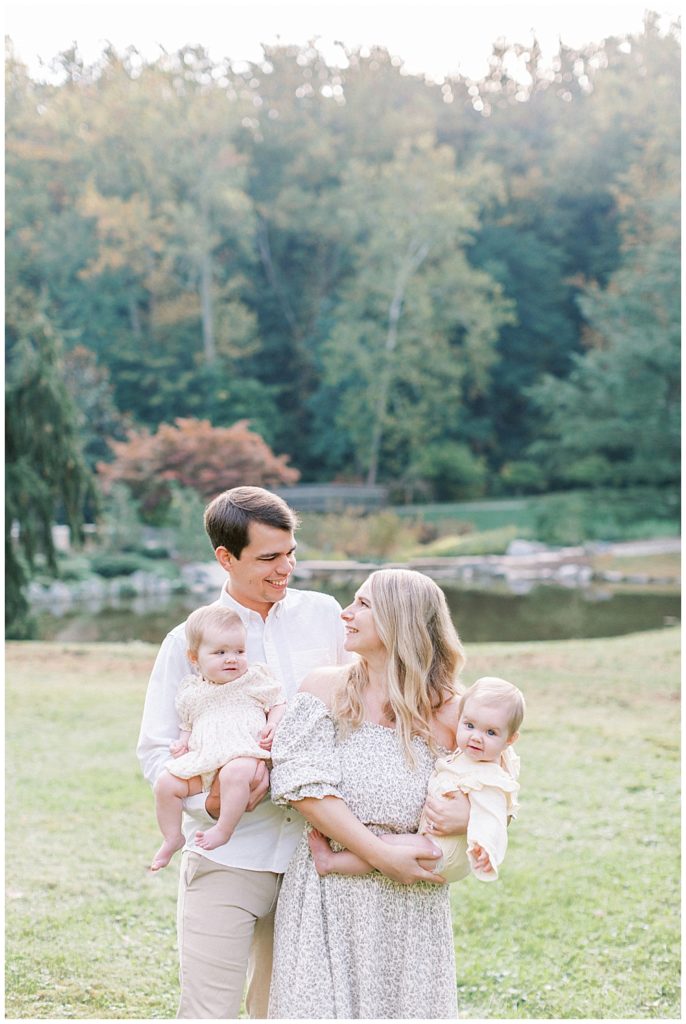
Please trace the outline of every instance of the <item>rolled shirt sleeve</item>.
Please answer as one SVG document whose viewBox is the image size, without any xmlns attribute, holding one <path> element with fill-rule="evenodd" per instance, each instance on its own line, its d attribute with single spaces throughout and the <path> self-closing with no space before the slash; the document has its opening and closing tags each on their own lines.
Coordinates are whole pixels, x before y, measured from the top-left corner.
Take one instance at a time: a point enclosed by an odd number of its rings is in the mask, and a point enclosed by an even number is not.
<svg viewBox="0 0 686 1024">
<path fill-rule="evenodd" d="M 191 673 L 192 667 L 187 658 L 184 628 L 183 624 L 167 634 L 162 644 L 152 670 L 146 696 L 136 752 L 144 777 L 152 786 L 169 759 L 169 744 L 178 738 L 180 723 L 175 703 L 180 681 Z"/>
</svg>

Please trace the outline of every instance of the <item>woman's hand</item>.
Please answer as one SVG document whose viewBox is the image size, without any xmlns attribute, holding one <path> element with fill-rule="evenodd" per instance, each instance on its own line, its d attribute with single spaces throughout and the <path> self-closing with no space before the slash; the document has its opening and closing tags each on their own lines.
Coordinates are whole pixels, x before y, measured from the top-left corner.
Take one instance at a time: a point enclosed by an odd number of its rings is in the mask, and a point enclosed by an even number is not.
<svg viewBox="0 0 686 1024">
<path fill-rule="evenodd" d="M 425 804 L 424 811 L 427 823 L 427 835 L 432 836 L 459 835 L 466 834 L 469 820 L 470 806 L 468 797 L 459 790 L 441 797 L 428 797 Z"/>
<path fill-rule="evenodd" d="M 390 845 L 386 843 L 381 843 L 382 850 L 375 856 L 373 866 L 384 875 L 401 884 L 411 884 L 421 881 L 426 881 L 439 884 L 445 883 L 445 879 L 440 875 L 421 866 L 418 861 L 438 861 L 442 855 L 442 851 L 438 847 L 434 847 L 434 853 L 423 852 L 419 855 L 415 847 L 408 845 Z"/>
</svg>

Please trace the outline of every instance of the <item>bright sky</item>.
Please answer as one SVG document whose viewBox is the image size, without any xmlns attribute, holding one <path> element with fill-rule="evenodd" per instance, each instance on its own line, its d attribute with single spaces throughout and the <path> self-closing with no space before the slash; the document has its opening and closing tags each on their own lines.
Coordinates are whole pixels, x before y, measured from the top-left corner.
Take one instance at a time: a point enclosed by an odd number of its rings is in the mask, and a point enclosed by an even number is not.
<svg viewBox="0 0 686 1024">
<path fill-rule="evenodd" d="M 12 38 L 17 54 L 39 75 L 39 57 L 46 61 L 75 42 L 87 62 L 96 58 L 107 41 L 120 51 L 132 44 L 149 59 L 159 55 L 160 47 L 173 52 L 185 44 L 204 44 L 214 59 L 260 60 L 262 43 L 304 43 L 315 38 L 329 63 L 341 59 L 336 39 L 350 48 L 380 44 L 402 59 L 410 72 L 427 74 L 435 78 L 458 72 L 470 77 L 479 77 L 486 71 L 492 43 L 500 36 L 512 42 L 529 43 L 534 30 L 546 57 L 556 51 L 558 39 L 572 46 L 640 30 L 646 8 L 657 11 L 669 24 L 680 11 L 680 0 L 656 0 L 651 4 L 611 0 L 554 0 L 536 3 L 503 0 L 499 3 L 474 0 L 315 0 L 304 2 L 284 0 L 187 0 L 186 4 L 165 0 L 83 0 L 79 4 L 68 0 L 6 0 L 4 7 L 5 34 Z"/>
</svg>

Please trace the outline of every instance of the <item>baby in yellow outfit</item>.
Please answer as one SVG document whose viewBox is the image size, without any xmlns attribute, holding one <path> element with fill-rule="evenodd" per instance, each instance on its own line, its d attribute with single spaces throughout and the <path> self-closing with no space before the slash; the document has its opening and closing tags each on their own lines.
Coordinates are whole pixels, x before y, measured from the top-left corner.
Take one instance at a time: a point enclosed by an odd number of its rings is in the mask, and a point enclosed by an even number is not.
<svg viewBox="0 0 686 1024">
<path fill-rule="evenodd" d="M 516 816 L 519 767 L 519 759 L 512 746 L 517 739 L 525 708 L 524 699 L 519 689 L 512 684 L 496 677 L 481 677 L 461 696 L 455 753 L 438 760 L 429 783 L 428 796 L 445 796 L 460 790 L 470 799 L 470 816 L 466 835 L 431 836 L 443 851 L 443 858 L 436 864 L 436 871 L 449 882 L 460 880 L 472 871 L 482 881 L 495 881 L 507 848 L 507 826 L 509 818 Z M 431 834 L 431 824 L 424 814 L 420 823 L 419 833 Z"/>
<path fill-rule="evenodd" d="M 521 691 L 511 683 L 496 677 L 481 677 L 460 698 L 455 752 L 438 759 L 428 785 L 428 796 L 445 796 L 460 790 L 468 796 L 470 803 L 470 816 L 466 835 L 432 835 L 433 825 L 424 812 L 418 829 L 444 852 L 439 862 L 426 862 L 426 866 L 437 872 L 447 882 L 459 881 L 471 872 L 482 881 L 495 881 L 507 848 L 507 827 L 509 819 L 516 816 L 519 767 L 519 759 L 513 749 L 524 714 L 525 704 Z M 322 875 L 333 873 L 350 875 L 365 874 L 372 870 L 369 864 L 348 850 L 333 851 L 326 837 L 315 830 L 309 834 L 309 843 L 317 870 Z M 405 844 L 419 837 L 411 835 L 382 835 L 385 841 Z"/>
</svg>

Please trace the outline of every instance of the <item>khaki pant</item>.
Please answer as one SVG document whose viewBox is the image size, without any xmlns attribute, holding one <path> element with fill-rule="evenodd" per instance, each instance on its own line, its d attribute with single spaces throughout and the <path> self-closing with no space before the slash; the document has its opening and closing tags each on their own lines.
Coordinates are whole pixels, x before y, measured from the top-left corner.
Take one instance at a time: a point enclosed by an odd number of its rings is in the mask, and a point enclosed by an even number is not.
<svg viewBox="0 0 686 1024">
<path fill-rule="evenodd" d="M 221 866 L 194 852 L 185 852 L 181 866 L 177 922 L 181 994 L 177 1017 L 185 1019 L 237 1019 L 239 1014 L 247 972 L 248 984 L 246 1007 L 251 1018 L 265 1019 L 267 1015 L 272 963 L 274 914 L 282 876 L 273 872 L 257 871 Z"/>
</svg>

